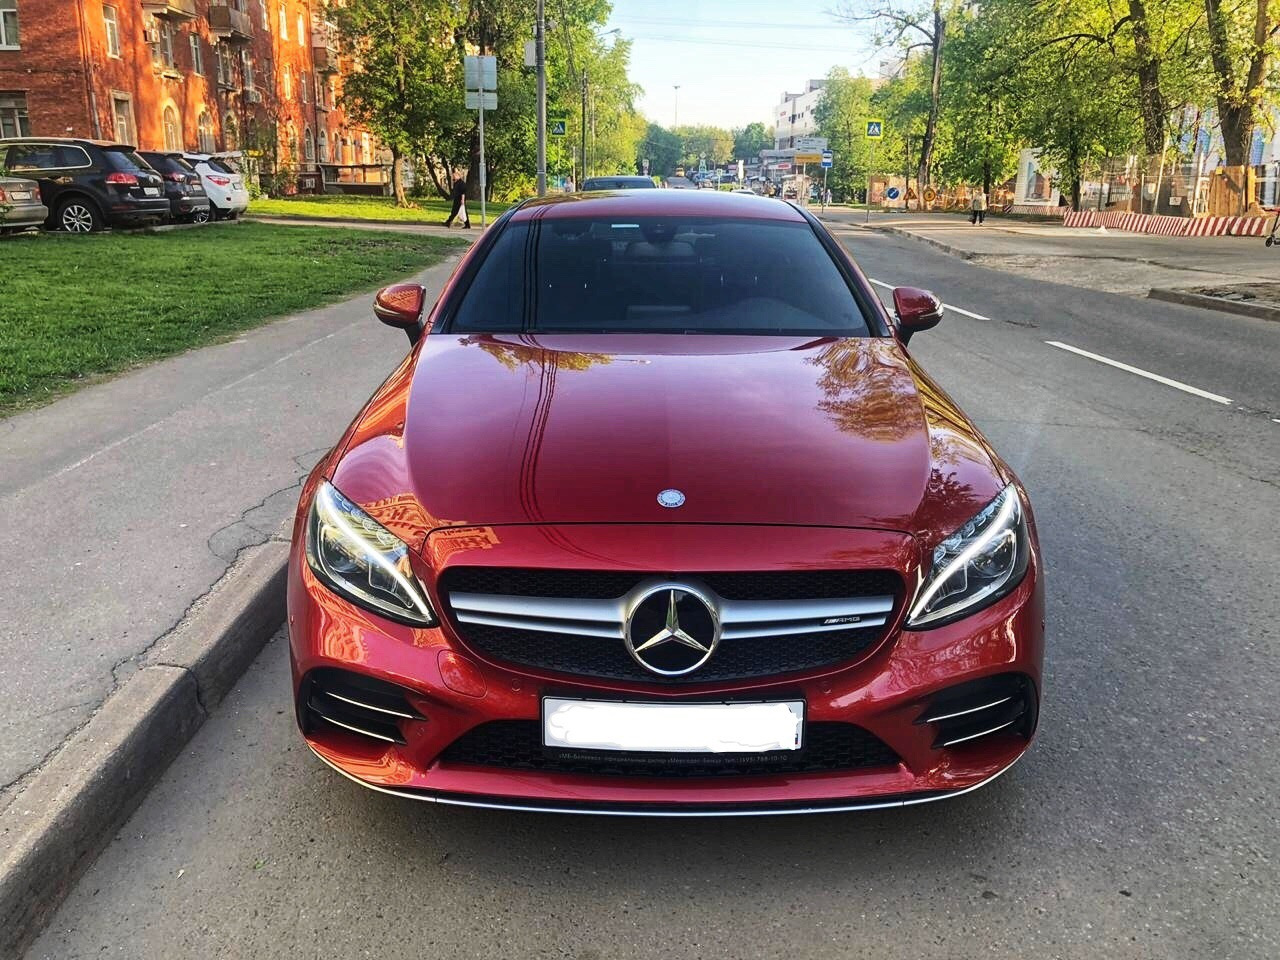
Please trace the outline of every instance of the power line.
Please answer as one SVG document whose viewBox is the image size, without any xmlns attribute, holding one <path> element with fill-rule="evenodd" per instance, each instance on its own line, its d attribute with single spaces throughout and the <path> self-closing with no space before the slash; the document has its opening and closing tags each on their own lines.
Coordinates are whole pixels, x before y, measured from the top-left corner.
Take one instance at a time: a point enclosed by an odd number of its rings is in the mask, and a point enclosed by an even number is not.
<svg viewBox="0 0 1280 960">
<path fill-rule="evenodd" d="M 855 51 L 848 47 L 828 47 L 797 43 L 793 44 L 759 41 L 740 41 L 727 39 L 694 38 L 685 36 L 633 34 L 632 39 L 695 44 L 731 47 L 840 53 L 852 56 L 857 55 Z"/>
</svg>

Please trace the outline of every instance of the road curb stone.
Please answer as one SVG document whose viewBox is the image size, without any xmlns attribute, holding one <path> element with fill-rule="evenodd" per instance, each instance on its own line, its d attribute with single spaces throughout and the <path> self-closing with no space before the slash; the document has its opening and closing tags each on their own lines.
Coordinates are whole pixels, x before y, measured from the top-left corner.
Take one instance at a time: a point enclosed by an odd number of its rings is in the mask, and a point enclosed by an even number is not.
<svg viewBox="0 0 1280 960">
<path fill-rule="evenodd" d="M 1253 303 L 1227 300 L 1221 298 L 1207 296 L 1184 290 L 1161 288 L 1152 288 L 1148 294 L 1148 298 L 1260 319 L 1280 322 L 1280 309 Z"/>
<path fill-rule="evenodd" d="M 285 619 L 285 574 L 289 544 L 274 540 L 247 550 L 176 628 L 155 644 L 143 663 L 15 797 L 0 819 L 0 958 L 16 958 L 34 940 L 84 870 L 138 806 L 149 789 L 205 721 L 208 709 L 220 701 Z"/>
</svg>

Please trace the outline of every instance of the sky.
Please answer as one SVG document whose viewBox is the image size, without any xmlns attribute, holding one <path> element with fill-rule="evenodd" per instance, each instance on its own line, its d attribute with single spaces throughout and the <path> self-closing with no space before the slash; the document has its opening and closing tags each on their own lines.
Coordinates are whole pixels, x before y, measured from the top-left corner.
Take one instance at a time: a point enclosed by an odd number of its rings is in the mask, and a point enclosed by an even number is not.
<svg viewBox="0 0 1280 960">
<path fill-rule="evenodd" d="M 669 128 L 678 115 L 680 125 L 704 123 L 733 129 L 758 120 L 771 127 L 772 109 L 784 91 L 801 92 L 807 79 L 823 77 L 834 66 L 843 66 L 854 74 L 876 75 L 880 54 L 874 49 L 868 24 L 842 24 L 829 13 L 841 0 L 682 0 L 674 3 L 655 0 L 615 0 L 607 29 L 620 28 L 621 36 L 632 41 L 630 76 L 645 90 L 636 106 L 651 120 Z"/>
</svg>

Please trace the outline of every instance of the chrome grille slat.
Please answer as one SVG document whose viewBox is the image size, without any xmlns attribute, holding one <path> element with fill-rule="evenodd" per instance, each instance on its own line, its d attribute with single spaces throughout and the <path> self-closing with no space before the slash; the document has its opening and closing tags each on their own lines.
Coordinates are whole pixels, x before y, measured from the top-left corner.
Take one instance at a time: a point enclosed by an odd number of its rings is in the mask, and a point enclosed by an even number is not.
<svg viewBox="0 0 1280 960">
<path fill-rule="evenodd" d="M 892 610 L 894 601 L 892 595 L 826 600 L 772 600 L 756 601 L 720 600 L 721 619 L 724 624 L 817 620 L 875 614 L 886 614 Z"/>
<path fill-rule="evenodd" d="M 341 702 L 355 707 L 386 715 L 407 719 L 421 719 L 417 714 L 406 711 L 401 711 L 379 706 L 358 700 L 346 695 L 340 694 L 326 688 L 320 692 L 324 695 Z"/>
<path fill-rule="evenodd" d="M 838 624 L 829 624 L 815 623 L 798 625 L 794 624 L 786 625 L 774 624 L 754 627 L 736 628 L 727 626 L 722 630 L 721 641 L 759 637 L 778 636 L 800 636 L 808 634 L 861 629 L 882 626 L 886 623 L 886 616 L 860 618 L 857 622 Z"/>
<path fill-rule="evenodd" d="M 621 598 L 613 600 L 514 596 L 507 595 L 452 592 L 449 596 L 449 601 L 454 610 L 460 612 L 495 614 L 523 618 L 601 622 L 621 622 L 624 614 Z"/>
<path fill-rule="evenodd" d="M 329 715 L 312 705 L 311 709 L 314 714 L 326 722 L 355 733 L 389 743 L 402 743 L 402 740 L 363 728 L 350 723 L 339 720 Z"/>
<path fill-rule="evenodd" d="M 570 636 L 581 636 L 620 640 L 622 636 L 622 621 L 606 626 L 594 626 L 582 621 L 558 621 L 510 616 L 489 615 L 464 612 L 456 612 L 459 623 L 509 628 Z"/>
<path fill-rule="evenodd" d="M 936 723 L 988 710 L 1011 701 L 1012 696 L 1007 696 L 988 703 L 974 707 L 939 715 L 922 717 L 918 723 Z"/>
</svg>

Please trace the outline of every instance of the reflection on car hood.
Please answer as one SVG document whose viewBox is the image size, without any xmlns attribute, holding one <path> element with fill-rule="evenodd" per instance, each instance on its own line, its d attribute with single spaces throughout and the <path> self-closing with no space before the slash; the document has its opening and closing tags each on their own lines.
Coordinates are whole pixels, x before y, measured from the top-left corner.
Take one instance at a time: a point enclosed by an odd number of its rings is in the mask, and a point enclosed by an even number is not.
<svg viewBox="0 0 1280 960">
<path fill-rule="evenodd" d="M 911 531 L 965 519 L 1000 487 L 987 451 L 966 420 L 890 340 L 658 335 L 428 336 L 415 363 L 408 362 L 374 398 L 351 434 L 333 477 L 337 486 L 412 543 L 436 526 L 595 522 L 796 524 L 865 527 Z M 945 497 L 950 505 L 936 522 L 916 516 L 929 497 Z M 657 502 L 660 491 L 683 491 L 684 505 L 671 509 Z"/>
</svg>

